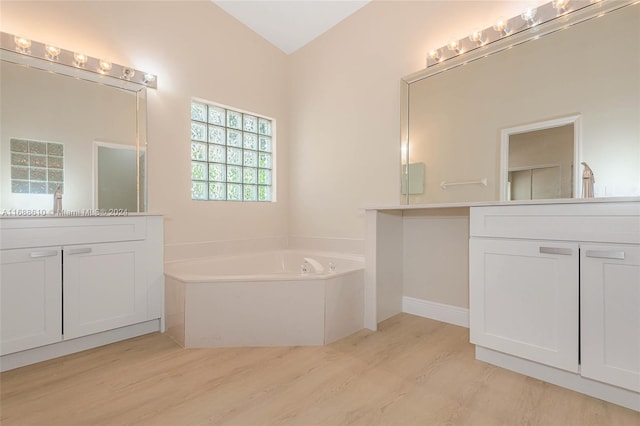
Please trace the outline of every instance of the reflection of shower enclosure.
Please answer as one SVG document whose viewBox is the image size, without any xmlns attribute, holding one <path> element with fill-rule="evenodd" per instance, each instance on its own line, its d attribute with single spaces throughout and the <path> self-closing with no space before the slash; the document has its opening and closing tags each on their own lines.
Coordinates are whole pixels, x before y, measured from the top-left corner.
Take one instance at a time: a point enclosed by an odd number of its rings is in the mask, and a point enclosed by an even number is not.
<svg viewBox="0 0 640 426">
<path fill-rule="evenodd" d="M 558 165 L 554 166 L 543 166 L 509 171 L 508 176 L 510 190 L 509 192 L 511 200 L 526 200 L 541 199 L 566 198 L 567 194 L 562 194 L 561 189 L 561 167 Z"/>
<path fill-rule="evenodd" d="M 121 209 L 130 212 L 138 212 L 138 167 L 137 154 L 135 145 L 125 145 L 95 142 L 94 147 L 94 190 L 94 207 L 98 209 Z M 144 153 L 141 152 L 141 165 L 144 165 Z"/>
</svg>

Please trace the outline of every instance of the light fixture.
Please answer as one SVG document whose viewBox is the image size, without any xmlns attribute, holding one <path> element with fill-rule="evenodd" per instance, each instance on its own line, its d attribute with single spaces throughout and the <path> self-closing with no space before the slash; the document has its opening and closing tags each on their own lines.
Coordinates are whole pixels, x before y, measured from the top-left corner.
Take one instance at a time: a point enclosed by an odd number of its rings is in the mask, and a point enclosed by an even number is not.
<svg viewBox="0 0 640 426">
<path fill-rule="evenodd" d="M 21 36 L 16 35 L 14 38 L 16 49 L 17 50 L 22 53 L 29 53 L 29 47 L 30 49 L 32 43 L 31 40 Z"/>
<path fill-rule="evenodd" d="M 534 26 L 538 24 L 538 23 L 535 19 L 536 14 L 538 9 L 534 8 L 530 8 L 521 13 L 521 19 L 525 21 L 529 26 Z"/>
<path fill-rule="evenodd" d="M 501 37 L 504 36 L 508 35 L 511 31 L 511 29 L 509 25 L 508 20 L 501 18 L 493 25 L 493 29 L 500 34 Z"/>
<path fill-rule="evenodd" d="M 80 68 L 84 67 L 86 63 L 88 60 L 88 56 L 84 54 L 75 52 L 73 55 L 74 59 L 74 63 L 76 67 L 80 67 Z"/>
<path fill-rule="evenodd" d="M 157 88 L 157 76 L 151 73 L 138 70 L 95 57 L 91 57 L 83 53 L 66 50 L 57 46 L 32 40 L 23 36 L 8 33 L 0 32 L 0 49 L 10 55 L 25 55 L 37 60 L 44 60 L 79 69 L 81 73 L 89 72 L 102 75 L 108 78 L 122 79 L 149 88 Z"/>
<path fill-rule="evenodd" d="M 481 46 L 485 44 L 487 40 L 484 36 L 483 31 L 479 30 L 474 30 L 472 34 L 469 36 L 469 40 L 475 43 L 476 43 L 477 46 Z"/>
<path fill-rule="evenodd" d="M 475 50 L 492 43 L 497 42 L 530 29 L 536 26 L 538 32 L 544 32 L 545 28 L 539 28 L 544 24 L 548 24 L 561 17 L 562 21 L 573 20 L 566 16 L 579 11 L 583 11 L 587 8 L 596 7 L 608 10 L 615 10 L 617 2 L 605 2 L 605 0 L 588 0 L 577 2 L 569 0 L 548 0 L 548 2 L 537 7 L 524 10 L 519 16 L 515 16 L 508 19 L 501 18 L 491 27 L 475 30 L 466 38 L 451 42 L 444 46 L 430 51 L 426 59 L 426 66 L 430 67 Z M 620 0 L 625 4 L 636 4 L 639 0 Z M 579 19 L 578 14 L 574 15 Z"/>
<path fill-rule="evenodd" d="M 449 50 L 454 52 L 457 54 L 459 54 L 463 52 L 463 50 L 461 44 L 458 40 L 452 40 L 448 43 L 447 47 Z"/>
<path fill-rule="evenodd" d="M 52 45 L 45 45 L 45 54 L 47 59 L 52 61 L 56 61 L 58 58 L 60 54 L 61 50 L 60 48 Z"/>
<path fill-rule="evenodd" d="M 552 6 L 559 12 L 557 13 L 562 13 L 566 12 L 566 9 L 570 1 L 571 0 L 552 0 Z"/>
<path fill-rule="evenodd" d="M 100 61 L 99 59 L 99 72 L 102 74 L 107 74 L 112 68 L 112 63 L 101 59 Z"/>
</svg>

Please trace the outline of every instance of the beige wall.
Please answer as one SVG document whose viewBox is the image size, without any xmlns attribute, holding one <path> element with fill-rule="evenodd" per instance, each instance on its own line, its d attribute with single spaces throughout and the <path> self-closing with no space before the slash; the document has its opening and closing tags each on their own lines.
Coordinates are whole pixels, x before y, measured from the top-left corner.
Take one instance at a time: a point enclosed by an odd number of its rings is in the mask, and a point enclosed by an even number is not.
<svg viewBox="0 0 640 426">
<path fill-rule="evenodd" d="M 428 50 L 446 44 L 450 37 L 464 37 L 477 27 L 489 27 L 499 16 L 514 16 L 528 5 L 542 2 L 430 1 L 374 1 L 291 56 L 291 138 L 291 175 L 296 177 L 291 182 L 290 234 L 297 236 L 362 238 L 364 234 L 364 215 L 360 208 L 367 205 L 398 204 L 400 195 L 400 78 L 423 68 Z"/>
<path fill-rule="evenodd" d="M 158 90 L 150 90 L 148 94 L 148 198 L 150 211 L 166 214 L 165 241 L 168 246 L 226 240 L 237 240 L 286 236 L 288 212 L 288 131 L 286 125 L 278 126 L 278 148 L 277 161 L 278 203 L 221 203 L 192 201 L 190 194 L 189 122 L 190 98 L 194 96 L 272 117 L 285 125 L 289 120 L 289 73 L 287 56 L 209 1 L 69 2 L 45 1 L 41 2 L 3 1 L 0 6 L 2 31 L 24 35 L 39 41 L 46 42 L 158 74 Z"/>
</svg>

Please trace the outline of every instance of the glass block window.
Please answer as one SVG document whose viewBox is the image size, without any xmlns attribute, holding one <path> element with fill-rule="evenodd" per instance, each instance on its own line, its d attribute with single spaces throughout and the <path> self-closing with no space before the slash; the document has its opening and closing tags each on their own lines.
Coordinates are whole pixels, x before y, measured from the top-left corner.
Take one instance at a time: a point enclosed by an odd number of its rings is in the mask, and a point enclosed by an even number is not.
<svg viewBox="0 0 640 426">
<path fill-rule="evenodd" d="M 20 139 L 10 139 L 11 192 L 29 194 L 53 194 L 59 185 L 64 192 L 64 147 L 62 143 L 35 141 Z"/>
<path fill-rule="evenodd" d="M 191 102 L 191 164 L 192 200 L 213 200 L 266 202 L 273 201 L 274 167 L 274 121 L 255 114 L 247 113 L 200 101 Z"/>
</svg>

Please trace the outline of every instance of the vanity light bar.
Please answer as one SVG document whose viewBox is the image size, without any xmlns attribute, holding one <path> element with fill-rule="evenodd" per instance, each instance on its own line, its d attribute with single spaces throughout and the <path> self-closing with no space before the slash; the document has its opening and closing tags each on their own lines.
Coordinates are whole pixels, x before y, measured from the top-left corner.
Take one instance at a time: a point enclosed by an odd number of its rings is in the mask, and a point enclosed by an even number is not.
<svg viewBox="0 0 640 426">
<path fill-rule="evenodd" d="M 475 31 L 469 36 L 459 40 L 452 40 L 445 46 L 432 50 L 428 53 L 426 62 L 427 68 L 456 57 L 464 53 L 479 49 L 489 44 L 509 37 L 536 26 L 561 18 L 565 18 L 569 14 L 593 5 L 604 2 L 606 0 L 554 0 L 535 8 L 531 8 L 524 11 L 519 15 L 508 19 L 500 19 L 491 27 Z"/>
<path fill-rule="evenodd" d="M 28 39 L 28 38 L 12 34 L 1 32 L 0 47 L 3 50 L 14 52 L 24 55 L 95 73 L 104 76 L 128 81 L 151 88 L 157 89 L 157 76 L 153 74 L 145 72 L 121 65 L 115 64 L 103 59 L 91 57 L 81 52 L 74 52 L 51 45 Z"/>
</svg>

